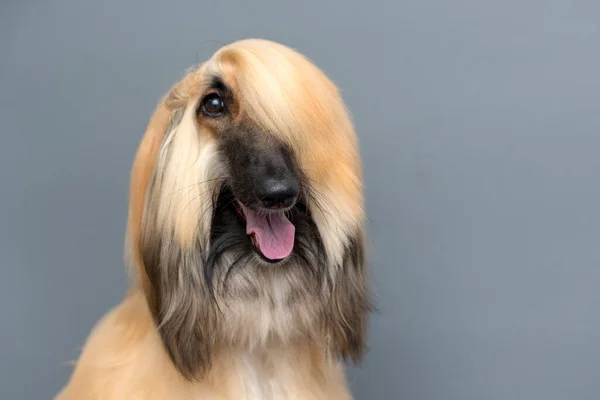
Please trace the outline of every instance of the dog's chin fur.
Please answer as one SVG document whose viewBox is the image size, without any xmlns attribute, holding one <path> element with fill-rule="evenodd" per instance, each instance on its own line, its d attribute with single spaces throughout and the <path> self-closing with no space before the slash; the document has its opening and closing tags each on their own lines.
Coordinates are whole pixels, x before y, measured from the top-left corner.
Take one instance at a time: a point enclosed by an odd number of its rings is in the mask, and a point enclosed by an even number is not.
<svg viewBox="0 0 600 400">
<path fill-rule="evenodd" d="M 356 135 L 336 86 L 306 58 L 282 45 L 263 40 L 243 40 L 221 48 L 208 61 L 188 72 L 159 103 L 140 145 L 132 170 L 127 245 L 134 280 L 127 298 L 101 322 L 89 339 L 72 377 L 59 398 L 140 398 L 152 388 L 155 398 L 274 398 L 350 398 L 337 357 L 359 361 L 366 347 L 366 326 L 370 303 L 364 252 L 362 175 Z M 278 169 L 299 180 L 299 197 L 285 213 L 295 228 L 293 253 L 281 260 L 273 261 L 263 256 L 249 238 L 239 204 L 254 206 L 253 185 L 265 172 Z M 210 119 L 198 108 L 205 94 L 216 91 L 227 101 L 227 114 Z"/>
</svg>

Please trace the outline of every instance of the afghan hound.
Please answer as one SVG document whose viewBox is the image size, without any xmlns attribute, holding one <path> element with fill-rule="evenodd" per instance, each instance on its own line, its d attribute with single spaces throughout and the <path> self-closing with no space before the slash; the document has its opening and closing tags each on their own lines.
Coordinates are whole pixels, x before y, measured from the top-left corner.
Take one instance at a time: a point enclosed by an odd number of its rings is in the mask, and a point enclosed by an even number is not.
<svg viewBox="0 0 600 400">
<path fill-rule="evenodd" d="M 363 181 L 358 141 L 352 121 L 336 85 L 305 56 L 282 44 L 260 39 L 246 39 L 222 46 L 206 61 L 190 70 L 159 102 L 143 136 L 132 167 L 126 241 L 127 262 L 131 267 L 132 283 L 122 303 L 105 315 L 88 336 L 68 382 L 55 399 L 64 400 L 121 400 L 262 399 L 352 399 L 344 368 L 346 362 L 359 362 L 366 349 L 367 318 L 371 311 L 371 298 L 365 252 Z"/>
</svg>

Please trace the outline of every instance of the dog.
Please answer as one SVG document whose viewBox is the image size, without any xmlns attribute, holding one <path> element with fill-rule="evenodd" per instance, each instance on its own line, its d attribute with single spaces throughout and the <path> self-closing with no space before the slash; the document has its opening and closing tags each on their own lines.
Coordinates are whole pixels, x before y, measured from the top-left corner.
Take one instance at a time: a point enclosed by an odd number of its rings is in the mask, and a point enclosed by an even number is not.
<svg viewBox="0 0 600 400">
<path fill-rule="evenodd" d="M 54 399 L 60 400 L 213 399 L 258 399 L 352 399 L 344 368 L 348 362 L 359 363 L 367 347 L 368 317 L 372 308 L 365 243 L 366 239 L 362 167 L 358 139 L 349 113 L 336 85 L 305 56 L 290 47 L 264 39 L 244 39 L 221 46 L 208 60 L 190 69 L 160 100 L 143 135 L 132 167 L 125 252 L 132 279 L 123 301 L 100 320 L 87 338 L 69 380 Z"/>
</svg>

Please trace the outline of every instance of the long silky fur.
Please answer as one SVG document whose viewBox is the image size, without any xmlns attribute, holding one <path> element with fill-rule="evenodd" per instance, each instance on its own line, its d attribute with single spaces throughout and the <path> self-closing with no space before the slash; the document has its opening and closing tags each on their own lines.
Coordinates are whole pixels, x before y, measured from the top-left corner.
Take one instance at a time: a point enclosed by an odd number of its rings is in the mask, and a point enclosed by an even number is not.
<svg viewBox="0 0 600 400">
<path fill-rule="evenodd" d="M 128 227 L 128 245 L 135 278 L 131 298 L 138 294 L 145 298 L 155 329 L 174 369 L 188 382 L 202 382 L 214 367 L 232 354 L 269 353 L 271 348 L 290 349 L 289 358 L 299 357 L 292 352 L 307 345 L 327 360 L 339 357 L 359 362 L 366 347 L 367 317 L 371 307 L 365 251 L 361 166 L 355 133 L 337 88 L 305 58 L 283 46 L 265 41 L 248 40 L 224 47 L 207 62 L 191 70 L 167 94 L 160 104 L 140 148 L 134 167 Z M 246 122 L 284 144 L 297 160 L 301 182 L 300 200 L 287 214 L 296 227 L 294 251 L 288 260 L 267 266 L 251 249 L 243 227 L 228 205 L 235 199 L 229 187 L 232 178 L 226 161 L 230 148 L 219 143 L 215 127 L 205 126 L 197 120 L 196 109 L 201 92 L 216 75 L 231 85 L 240 105 L 236 111 Z M 330 389 L 341 395 L 343 389 Z"/>
<path fill-rule="evenodd" d="M 241 228 L 218 232 L 208 230 L 209 240 L 195 239 L 191 245 L 182 246 L 178 241 L 175 233 L 167 227 L 161 227 L 156 215 L 162 204 L 155 203 L 166 196 L 161 195 L 162 172 L 171 158 L 170 145 L 185 110 L 177 109 L 174 114 L 160 152 L 158 164 L 149 189 L 142 235 L 143 262 L 151 284 L 149 303 L 165 346 L 176 367 L 187 379 L 198 379 L 210 368 L 212 355 L 218 345 L 233 345 L 241 343 L 256 346 L 267 341 L 270 331 L 259 335 L 244 332 L 232 336 L 232 329 L 244 330 L 244 326 L 233 326 L 221 323 L 227 303 L 242 298 L 250 301 L 258 299 L 274 302 L 271 293 L 259 293 L 259 288 L 266 284 L 264 266 L 259 265 L 254 254 L 245 252 L 247 240 Z M 295 292 L 290 296 L 303 304 L 309 304 L 310 316 L 301 317 L 302 311 L 298 311 L 301 332 L 316 340 L 323 334 L 324 345 L 333 353 L 358 362 L 365 347 L 366 315 L 370 308 L 365 272 L 364 243 L 361 230 L 357 229 L 346 241 L 341 263 L 333 266 L 326 254 L 322 239 L 307 209 L 294 208 L 288 215 L 299 233 L 292 260 L 282 267 L 271 267 L 270 279 L 292 282 L 289 289 Z M 219 199 L 217 194 L 225 178 L 205 173 L 210 181 L 201 197 L 210 203 L 203 210 L 211 221 L 221 217 L 221 211 L 234 196 Z M 319 192 L 316 186 L 303 179 L 304 199 L 314 207 L 321 207 L 317 200 Z M 235 270 L 240 270 L 236 292 L 226 285 Z M 286 332 L 278 332 L 283 340 L 293 339 Z M 234 254 L 233 259 L 224 257 L 227 253 Z M 321 294 L 315 300 L 314 293 Z"/>
</svg>

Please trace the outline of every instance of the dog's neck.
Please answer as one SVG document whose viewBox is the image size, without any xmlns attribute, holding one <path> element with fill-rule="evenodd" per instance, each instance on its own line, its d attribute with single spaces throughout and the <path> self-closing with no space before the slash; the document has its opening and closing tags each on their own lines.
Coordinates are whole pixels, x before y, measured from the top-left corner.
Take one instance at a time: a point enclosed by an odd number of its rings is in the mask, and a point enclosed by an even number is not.
<svg viewBox="0 0 600 400">
<path fill-rule="evenodd" d="M 298 398 L 299 387 L 315 387 L 326 386 L 327 382 L 339 379 L 340 368 L 335 359 L 324 356 L 323 349 L 307 342 L 303 343 L 298 342 L 286 345 L 276 341 L 271 341 L 266 347 L 229 349 L 225 350 L 217 355 L 213 366 L 209 372 L 209 379 L 227 390 L 230 397 L 242 400 L 251 400 L 302 399 L 311 399 L 313 395 L 308 393 Z M 336 374 L 335 379 L 330 374 Z"/>
</svg>

